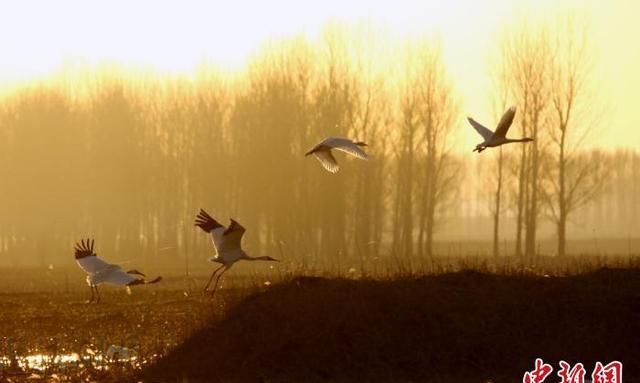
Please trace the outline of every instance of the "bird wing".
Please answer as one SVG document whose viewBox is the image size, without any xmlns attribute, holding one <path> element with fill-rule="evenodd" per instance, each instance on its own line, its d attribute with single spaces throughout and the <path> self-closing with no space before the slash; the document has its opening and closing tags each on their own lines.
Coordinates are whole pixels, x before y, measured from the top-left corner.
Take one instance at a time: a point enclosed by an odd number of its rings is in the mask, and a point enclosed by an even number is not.
<svg viewBox="0 0 640 383">
<path fill-rule="evenodd" d="M 504 113 L 500 121 L 497 126 L 494 136 L 497 137 L 505 138 L 508 130 L 512 124 L 516 111 L 516 107 L 512 106 Z"/>
<path fill-rule="evenodd" d="M 99 273 L 104 271 L 111 267 L 112 265 L 99 258 L 94 251 L 94 239 L 83 239 L 75 244 L 74 249 L 74 256 L 80 268 L 82 268 L 86 273 L 93 274 Z"/>
<path fill-rule="evenodd" d="M 311 148 L 306 152 L 306 156 L 307 155 L 314 153 L 317 150 L 322 146 L 323 146 L 326 139 L 321 142 L 317 144 Z"/>
<path fill-rule="evenodd" d="M 93 250 L 94 246 L 94 239 L 87 239 L 85 243 L 85 239 L 83 239 L 79 242 L 76 242 L 74 249 L 75 250 L 74 255 L 75 259 L 79 259 L 87 257 L 96 256 Z"/>
<path fill-rule="evenodd" d="M 108 263 L 101 259 L 95 255 L 81 258 L 77 258 L 76 261 L 81 269 L 83 269 L 86 273 L 91 274 L 97 274 L 103 272 L 107 270 L 114 265 Z"/>
<path fill-rule="evenodd" d="M 197 216 L 195 222 L 195 226 L 199 227 L 204 231 L 209 233 L 213 230 L 217 228 L 224 228 L 224 226 L 222 225 L 213 218 L 212 218 L 205 210 L 201 209 Z"/>
<path fill-rule="evenodd" d="M 472 126 L 485 140 L 486 141 L 490 140 L 493 136 L 494 134 L 491 130 L 487 128 L 470 117 L 468 117 L 468 121 Z"/>
<path fill-rule="evenodd" d="M 241 241 L 244 234 L 246 230 L 243 226 L 233 219 L 231 218 L 229 227 L 223 232 L 222 242 L 219 251 L 222 252 L 227 252 L 241 248 Z"/>
<path fill-rule="evenodd" d="M 329 136 L 324 139 L 315 146 L 315 148 L 322 146 L 333 146 L 335 141 L 340 139 L 337 137 Z"/>
<path fill-rule="evenodd" d="M 121 285 L 123 286 L 128 285 L 140 279 L 132 274 L 127 273 L 118 267 L 107 274 L 101 277 L 101 282 L 116 285 Z"/>
<path fill-rule="evenodd" d="M 210 233 L 213 246 L 218 253 L 222 244 L 223 238 L 223 234 L 226 228 L 213 218 L 205 211 L 201 208 L 200 211 L 196 218 L 195 222 L 195 226 L 199 227 L 204 231 Z"/>
<path fill-rule="evenodd" d="M 221 247 L 224 240 L 224 233 L 226 229 L 224 226 L 213 229 L 210 233 L 213 246 L 216 251 L 217 254 L 218 252 Z"/>
<path fill-rule="evenodd" d="M 339 169 L 339 165 L 329 149 L 324 151 L 313 152 L 314 156 L 318 159 L 322 166 L 328 171 L 332 173 L 336 173 Z"/>
<path fill-rule="evenodd" d="M 332 147 L 336 149 L 356 157 L 364 160 L 368 160 L 369 158 L 366 152 L 359 146 L 349 139 L 336 138 L 332 140 Z"/>
</svg>

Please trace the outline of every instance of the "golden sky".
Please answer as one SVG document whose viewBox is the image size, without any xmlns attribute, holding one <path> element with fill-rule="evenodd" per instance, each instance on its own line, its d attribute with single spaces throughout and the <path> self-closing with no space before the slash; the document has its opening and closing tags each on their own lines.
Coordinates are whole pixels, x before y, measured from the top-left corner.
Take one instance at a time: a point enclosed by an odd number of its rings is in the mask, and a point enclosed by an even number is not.
<svg viewBox="0 0 640 383">
<path fill-rule="evenodd" d="M 94 64 L 107 60 L 138 68 L 147 66 L 157 71 L 189 72 L 206 59 L 224 68 L 237 69 L 266 41 L 301 33 L 314 40 L 329 20 L 354 24 L 366 22 L 385 29 L 395 38 L 426 34 L 440 39 L 449 74 L 462 97 L 462 111 L 490 124 L 495 118 L 489 105 L 490 88 L 489 65 L 493 54 L 499 55 L 498 36 L 505 24 L 516 22 L 519 18 L 551 22 L 568 10 L 577 10 L 589 20 L 591 41 L 596 63 L 593 74 L 605 114 L 596 135 L 603 146 L 640 147 L 640 108 L 636 105 L 640 99 L 640 49 L 635 41 L 640 34 L 640 23 L 635 19 L 640 12 L 640 0 L 466 0 L 366 1 L 327 0 L 311 2 L 291 0 L 242 1 L 95 1 L 16 1 L 3 6 L 0 13 L 0 86 L 41 76 L 57 71 L 65 63 L 77 61 Z M 467 138 L 472 145 L 478 139 L 472 135 Z"/>
</svg>

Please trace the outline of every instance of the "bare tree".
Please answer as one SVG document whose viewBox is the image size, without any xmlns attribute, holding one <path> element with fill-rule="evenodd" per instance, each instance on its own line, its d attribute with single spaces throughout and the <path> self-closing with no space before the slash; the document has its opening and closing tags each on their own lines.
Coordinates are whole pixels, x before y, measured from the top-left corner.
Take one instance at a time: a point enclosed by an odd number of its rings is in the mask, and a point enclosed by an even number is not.
<svg viewBox="0 0 640 383">
<path fill-rule="evenodd" d="M 438 211 L 454 194 L 456 180 L 459 173 L 456 169 L 457 162 L 452 157 L 449 138 L 457 111 L 457 107 L 452 88 L 446 77 L 439 48 L 428 42 L 422 41 L 411 47 L 406 67 L 407 79 L 404 89 L 401 107 L 403 124 L 401 144 L 402 152 L 399 163 L 399 170 L 404 173 L 404 182 L 398 182 L 398 191 L 406 193 L 397 197 L 402 207 L 396 214 L 401 215 L 402 242 L 406 253 L 411 254 L 413 246 L 413 213 L 412 209 L 415 197 L 418 229 L 417 248 L 419 255 L 433 256 L 433 236 L 436 228 Z M 414 182 L 416 188 L 414 197 Z"/>
<path fill-rule="evenodd" d="M 495 257 L 499 256 L 499 244 L 500 222 L 501 215 L 504 207 L 503 198 L 503 191 L 506 180 L 506 176 L 504 167 L 505 157 L 502 145 L 500 147 L 492 168 L 497 169 L 497 172 L 489 172 L 494 175 L 488 180 L 493 188 L 492 194 L 493 196 L 490 201 L 489 208 L 490 213 L 493 219 L 493 248 L 492 252 Z M 496 85 L 496 90 L 494 94 L 493 113 L 497 121 L 508 107 L 508 102 L 510 90 L 510 80 L 505 71 L 499 65 L 495 65 L 498 69 L 494 74 L 494 81 Z"/>
<path fill-rule="evenodd" d="M 422 205 L 419 229 L 418 244 L 419 254 L 433 257 L 433 237 L 437 226 L 436 217 L 439 210 L 455 193 L 459 173 L 456 168 L 458 164 L 453 160 L 449 138 L 453 129 L 455 117 L 458 112 L 452 89 L 445 76 L 444 69 L 439 51 L 430 52 L 431 64 L 422 73 L 425 77 L 421 85 L 421 119 L 426 163 L 423 169 L 424 183 L 422 193 Z"/>
<path fill-rule="evenodd" d="M 393 213 L 393 232 L 392 253 L 397 256 L 401 254 L 411 258 L 413 254 L 413 203 L 414 185 L 413 181 L 416 146 L 418 131 L 418 101 L 415 89 L 416 85 L 415 80 L 407 72 L 401 93 L 399 111 L 400 115 L 398 131 L 399 135 L 393 150 L 395 155 L 396 167 Z M 405 65 L 410 65 L 412 57 L 407 57 L 408 63 Z"/>
<path fill-rule="evenodd" d="M 521 145 L 520 165 L 517 176 L 518 182 L 516 244 L 515 255 L 523 255 L 529 259 L 535 255 L 538 218 L 542 209 L 540 205 L 542 184 L 540 180 L 541 160 L 542 132 L 546 119 L 549 101 L 549 92 L 548 69 L 551 57 L 551 52 L 549 48 L 548 34 L 546 28 L 531 30 L 525 24 L 514 30 L 507 30 L 503 42 L 502 50 L 505 75 L 510 78 L 510 92 L 517 101 L 519 118 L 523 135 L 535 139 L 531 144 Z M 524 229 L 524 255 L 522 251 L 522 237 Z"/>
<path fill-rule="evenodd" d="M 581 24 L 571 16 L 558 28 L 555 49 L 550 67 L 552 111 L 551 123 L 549 127 L 549 135 L 554 147 L 551 167 L 547 173 L 550 175 L 547 199 L 552 218 L 557 227 L 557 254 L 561 256 L 565 255 L 566 243 L 566 226 L 569 215 L 576 209 L 591 200 L 602 186 L 601 162 L 591 161 L 581 154 L 579 148 L 589 131 L 589 122 L 584 118 L 586 109 L 592 109 L 595 101 L 586 82 L 589 77 L 591 64 L 585 25 Z"/>
<path fill-rule="evenodd" d="M 387 139 L 391 115 L 391 105 L 388 93 L 388 82 L 385 69 L 378 61 L 379 54 L 386 46 L 380 42 L 385 36 L 373 31 L 365 25 L 360 25 L 343 37 L 349 41 L 350 59 L 348 82 L 347 122 L 350 136 L 366 142 L 368 146 L 367 150 L 374 160 L 360 166 L 354 174 L 354 186 L 352 202 L 353 220 L 352 225 L 354 233 L 351 247 L 359 259 L 362 273 L 366 273 L 365 266 L 365 258 L 375 257 L 379 254 L 384 230 L 385 198 L 387 194 L 383 175 L 387 164 Z"/>
</svg>

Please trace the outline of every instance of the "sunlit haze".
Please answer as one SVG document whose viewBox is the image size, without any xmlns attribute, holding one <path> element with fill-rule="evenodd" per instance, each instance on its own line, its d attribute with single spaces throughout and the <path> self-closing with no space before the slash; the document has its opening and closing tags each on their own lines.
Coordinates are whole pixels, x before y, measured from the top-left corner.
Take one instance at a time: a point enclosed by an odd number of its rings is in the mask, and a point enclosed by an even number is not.
<svg viewBox="0 0 640 383">
<path fill-rule="evenodd" d="M 95 65 L 105 61 L 116 62 L 126 67 L 172 73 L 189 73 L 205 61 L 227 70 L 240 69 L 265 42 L 302 34 L 309 40 L 315 40 L 329 21 L 351 25 L 365 23 L 383 30 L 395 39 L 426 34 L 440 40 L 449 74 L 461 96 L 463 114 L 470 114 L 488 122 L 495 118 L 489 106 L 489 65 L 499 53 L 498 32 L 507 25 L 521 19 L 551 22 L 570 10 L 588 19 L 591 49 L 596 54 L 594 74 L 599 85 L 599 108 L 607 116 L 599 120 L 607 125 L 597 131 L 598 142 L 605 146 L 630 146 L 640 141 L 640 113 L 635 105 L 640 87 L 640 50 L 633 48 L 632 39 L 640 34 L 640 27 L 634 18 L 640 11 L 640 3 L 631 0 L 601 1 L 458 0 L 442 1 L 348 1 L 333 0 L 324 2 L 268 1 L 203 2 L 117 1 L 104 2 L 82 1 L 26 1 L 4 6 L 0 18 L 0 46 L 3 52 L 0 68 L 0 81 L 3 86 L 50 74 L 71 63 Z M 476 139 L 471 135 L 469 144 Z"/>
<path fill-rule="evenodd" d="M 237 382 L 502 382 L 556 380 L 622 383 L 622 367 L 628 383 L 639 373 L 640 253 L 640 0 L 4 0 L 0 15 L 0 382 Z"/>
</svg>

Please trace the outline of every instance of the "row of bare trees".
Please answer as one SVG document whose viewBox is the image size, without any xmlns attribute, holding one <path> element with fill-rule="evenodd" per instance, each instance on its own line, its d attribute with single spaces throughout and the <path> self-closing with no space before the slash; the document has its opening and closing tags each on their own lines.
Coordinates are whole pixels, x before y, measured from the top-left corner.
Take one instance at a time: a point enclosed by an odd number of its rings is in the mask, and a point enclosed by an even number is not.
<svg viewBox="0 0 640 383">
<path fill-rule="evenodd" d="M 496 74 L 496 100 L 504 108 L 506 99 L 514 99 L 519 107 L 519 117 L 517 121 L 522 135 L 534 138 L 532 143 L 520 147 L 518 159 L 510 158 L 508 162 L 517 163 L 517 169 L 512 169 L 516 182 L 516 229 L 515 254 L 530 259 L 536 254 L 537 232 L 541 215 L 546 213 L 556 226 L 557 242 L 557 254 L 562 257 L 566 252 L 566 230 L 569 217 L 577 209 L 593 199 L 603 188 L 605 179 L 603 162 L 596 152 L 587 153 L 582 148 L 585 138 L 591 131 L 597 117 L 593 110 L 597 103 L 592 86 L 588 81 L 592 67 L 585 25 L 574 18 L 569 18 L 552 33 L 546 28 L 531 28 L 526 26 L 512 33 L 507 33 L 502 43 L 502 60 Z M 496 165 L 498 170 L 494 188 L 494 204 L 490 207 L 494 218 L 494 255 L 498 252 L 498 233 L 504 178 L 504 156 L 501 150 Z"/>
<path fill-rule="evenodd" d="M 99 251 L 121 258 L 165 263 L 206 266 L 202 260 L 210 251 L 206 237 L 192 228 L 193 216 L 201 206 L 220 219 L 232 216 L 249 228 L 245 240 L 248 251 L 275 254 L 303 265 L 341 265 L 389 256 L 402 263 L 413 258 L 428 259 L 436 254 L 434 235 L 456 229 L 442 224 L 461 213 L 460 198 L 469 180 L 479 176 L 467 171 L 469 158 L 453 151 L 452 133 L 462 125 L 458 97 L 444 66 L 439 46 L 427 40 L 405 45 L 394 64 L 381 65 L 373 51 L 389 49 L 373 32 L 329 27 L 321 43 L 312 44 L 298 38 L 266 47 L 239 77 L 223 77 L 205 66 L 192 77 L 158 77 L 125 73 L 111 67 L 70 77 L 62 76 L 16 90 L 5 97 L 0 105 L 0 262 L 7 264 L 68 264 L 70 244 L 83 236 L 96 236 Z M 525 32 L 505 42 L 501 81 L 496 84 L 502 108 L 512 101 L 520 107 L 515 126 L 536 139 L 535 143 L 498 151 L 497 178 L 480 187 L 491 191 L 496 251 L 500 216 L 516 217 L 515 254 L 529 256 L 535 253 L 537 221 L 546 213 L 558 224 L 558 254 L 564 254 L 566 225 L 571 213 L 595 197 L 603 182 L 597 166 L 607 154 L 577 149 L 581 141 L 573 141 L 585 74 L 579 66 L 580 44 L 576 45 L 576 57 L 552 53 L 545 35 Z M 329 175 L 303 152 L 326 135 L 350 136 L 367 142 L 372 161 L 345 161 L 339 174 Z"/>
</svg>

